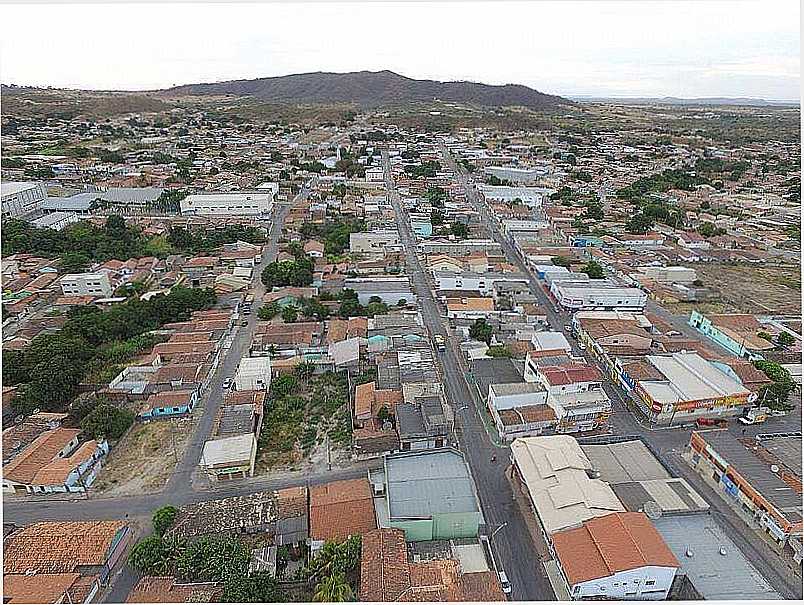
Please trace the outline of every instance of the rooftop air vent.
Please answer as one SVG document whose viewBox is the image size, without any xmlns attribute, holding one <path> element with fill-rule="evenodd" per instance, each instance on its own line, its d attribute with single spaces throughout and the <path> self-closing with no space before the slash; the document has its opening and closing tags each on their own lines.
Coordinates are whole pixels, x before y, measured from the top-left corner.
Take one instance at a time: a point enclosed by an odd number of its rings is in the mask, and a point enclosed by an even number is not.
<svg viewBox="0 0 804 605">
<path fill-rule="evenodd" d="M 693 558 L 694 554 L 692 550 L 689 548 L 688 548 L 685 553 L 685 556 L 688 558 Z"/>
</svg>

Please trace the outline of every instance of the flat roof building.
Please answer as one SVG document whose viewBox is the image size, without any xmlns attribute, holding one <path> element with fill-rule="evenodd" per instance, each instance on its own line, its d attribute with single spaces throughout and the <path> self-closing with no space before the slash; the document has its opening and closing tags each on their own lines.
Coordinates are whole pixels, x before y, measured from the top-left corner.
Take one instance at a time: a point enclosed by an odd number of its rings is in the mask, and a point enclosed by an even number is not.
<svg viewBox="0 0 804 605">
<path fill-rule="evenodd" d="M 274 198 L 273 192 L 269 190 L 263 190 L 259 192 L 215 193 L 206 193 L 189 195 L 180 202 L 181 215 L 220 216 L 252 216 L 266 218 L 271 212 L 273 208 Z"/>
</svg>

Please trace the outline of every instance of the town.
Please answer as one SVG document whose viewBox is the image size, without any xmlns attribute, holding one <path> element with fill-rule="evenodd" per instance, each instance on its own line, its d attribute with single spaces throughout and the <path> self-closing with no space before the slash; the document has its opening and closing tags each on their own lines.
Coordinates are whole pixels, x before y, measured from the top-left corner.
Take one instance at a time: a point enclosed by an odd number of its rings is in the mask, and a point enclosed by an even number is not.
<svg viewBox="0 0 804 605">
<path fill-rule="evenodd" d="M 4 86 L 2 190 L 4 603 L 163 602 L 625 600 L 802 599 L 800 176 L 799 107 L 678 107 L 595 103 L 541 126 L 490 112 L 485 122 L 469 104 L 441 101 L 400 111 L 380 109 L 252 115 L 224 100 L 168 103 L 149 96 L 123 100 L 98 115 L 85 99 L 68 97 L 47 116 L 31 108 L 48 103 L 50 92 Z"/>
</svg>

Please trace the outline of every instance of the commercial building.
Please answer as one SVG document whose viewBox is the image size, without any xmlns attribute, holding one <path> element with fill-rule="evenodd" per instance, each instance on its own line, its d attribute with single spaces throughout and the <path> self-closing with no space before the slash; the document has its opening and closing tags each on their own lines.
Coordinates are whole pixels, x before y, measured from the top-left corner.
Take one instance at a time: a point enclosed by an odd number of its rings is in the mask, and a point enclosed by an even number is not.
<svg viewBox="0 0 804 605">
<path fill-rule="evenodd" d="M 691 436 L 686 457 L 691 465 L 735 510 L 750 525 L 758 526 L 781 548 L 785 547 L 792 536 L 802 536 L 801 457 L 802 439 L 801 434 L 758 435 L 756 439 L 738 438 L 724 430 L 694 431 Z"/>
<path fill-rule="evenodd" d="M 77 214 L 73 212 L 53 212 L 31 221 L 32 225 L 39 228 L 47 228 L 59 231 L 71 224 L 78 222 L 79 219 Z"/>
<path fill-rule="evenodd" d="M 188 196 L 180 202 L 181 215 L 218 216 L 226 217 L 231 216 L 253 216 L 266 219 L 272 211 L 274 200 L 274 194 L 270 190 L 266 192 L 210 193 L 194 194 Z"/>
<path fill-rule="evenodd" d="M 369 477 L 375 496 L 375 506 L 379 527 L 404 529 L 406 540 L 410 542 L 433 540 L 446 540 L 477 537 L 482 519 L 482 515 L 468 464 L 461 453 L 451 448 L 385 455 L 383 468 L 371 472 Z"/>
<path fill-rule="evenodd" d="M 401 304 L 415 304 L 417 298 L 412 288 L 408 277 L 379 277 L 375 278 L 349 278 L 344 281 L 344 287 L 354 290 L 361 305 L 367 305 L 373 297 L 378 297 L 380 301 L 390 306 Z"/>
<path fill-rule="evenodd" d="M 643 266 L 637 268 L 639 274 L 650 280 L 660 283 L 674 283 L 688 285 L 693 283 L 697 278 L 696 269 L 682 266 Z"/>
<path fill-rule="evenodd" d="M 647 355 L 645 359 L 625 364 L 620 358 L 614 363 L 619 371 L 620 383 L 636 394 L 641 409 L 651 423 L 662 425 L 690 423 L 701 417 L 732 417 L 741 414 L 743 409 L 755 400 L 756 396 L 737 379 L 695 353 L 674 353 L 670 355 Z"/>
<path fill-rule="evenodd" d="M 447 240 L 427 240 L 419 243 L 417 247 L 420 254 L 426 255 L 441 254 L 453 257 L 460 257 L 469 255 L 478 252 L 485 252 L 491 255 L 498 256 L 502 254 L 502 246 L 493 240 L 483 239 L 469 239 L 458 242 L 454 242 Z"/>
<path fill-rule="evenodd" d="M 585 521 L 581 527 L 557 532 L 551 537 L 559 568 L 566 583 L 568 592 L 573 600 L 598 599 L 621 600 L 665 600 L 668 596 L 679 565 L 678 561 L 645 514 L 636 512 L 610 514 Z"/>
<path fill-rule="evenodd" d="M 113 291 L 108 274 L 104 272 L 96 273 L 69 274 L 62 277 L 59 281 L 62 291 L 65 296 L 85 296 L 108 297 L 112 295 Z"/>
<path fill-rule="evenodd" d="M 72 212 L 81 215 L 89 215 L 96 206 L 99 192 L 94 191 L 75 194 L 67 197 L 48 197 L 40 203 L 40 209 L 47 214 L 57 212 Z"/>
<path fill-rule="evenodd" d="M 607 483 L 595 477 L 595 469 L 575 438 L 563 435 L 554 436 L 521 438 L 514 441 L 511 446 L 514 477 L 528 497 L 532 511 L 540 525 L 548 546 L 554 533 L 564 530 L 579 527 L 587 520 L 626 510 Z"/>
<path fill-rule="evenodd" d="M 466 271 L 462 272 L 442 271 L 432 271 L 437 290 L 456 291 L 477 291 L 484 296 L 492 294 L 495 283 L 504 282 L 512 282 L 527 283 L 527 277 L 518 273 L 478 273 Z"/>
<path fill-rule="evenodd" d="M 736 356 L 753 360 L 762 358 L 762 352 L 774 349 L 775 344 L 759 336 L 759 334 L 763 329 L 762 325 L 753 315 L 743 314 L 722 314 L 705 316 L 697 311 L 692 311 L 688 323 L 699 332 Z"/>
<path fill-rule="evenodd" d="M 254 434 L 242 434 L 213 440 L 205 441 L 200 462 L 201 467 L 213 480 L 222 481 L 247 477 L 253 475 L 257 449 L 257 442 Z"/>
<path fill-rule="evenodd" d="M 27 182 L 4 182 L 0 183 L 0 196 L 2 199 L 2 218 L 19 218 L 30 214 L 36 211 L 47 196 L 47 191 L 43 183 Z"/>
<path fill-rule="evenodd" d="M 234 378 L 235 388 L 239 391 L 269 390 L 271 382 L 271 360 L 269 356 L 263 356 L 259 357 L 246 357 L 242 358 Z"/>
<path fill-rule="evenodd" d="M 647 293 L 637 288 L 622 287 L 603 280 L 592 280 L 588 282 L 578 282 L 559 280 L 554 280 L 550 287 L 551 294 L 555 297 L 558 304 L 569 311 L 590 310 L 625 310 L 640 311 L 644 308 L 647 301 Z"/>
</svg>

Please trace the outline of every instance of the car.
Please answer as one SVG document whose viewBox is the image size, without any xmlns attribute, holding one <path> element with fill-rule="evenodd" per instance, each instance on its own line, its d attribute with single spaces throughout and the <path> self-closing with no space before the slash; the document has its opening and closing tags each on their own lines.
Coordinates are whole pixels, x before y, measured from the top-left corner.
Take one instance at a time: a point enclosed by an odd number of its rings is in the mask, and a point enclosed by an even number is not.
<svg viewBox="0 0 804 605">
<path fill-rule="evenodd" d="M 232 384 L 232 380 L 231 378 L 227 378 L 223 381 L 222 388 L 225 390 L 230 388 Z"/>
<path fill-rule="evenodd" d="M 680 336 L 682 335 L 681 332 L 675 330 L 671 330 L 667 332 L 666 335 L 672 337 Z"/>
<path fill-rule="evenodd" d="M 499 571 L 498 573 L 502 590 L 504 594 L 509 594 L 513 591 L 510 583 L 505 572 L 506 571 Z"/>
<path fill-rule="evenodd" d="M 243 327 L 247 327 L 249 322 L 247 321 L 249 320 L 246 319 L 242 320 L 241 325 Z"/>
<path fill-rule="evenodd" d="M 721 418 L 700 418 L 696 420 L 696 424 L 698 428 L 705 427 L 713 427 L 722 428 L 728 426 L 728 420 Z"/>
</svg>

